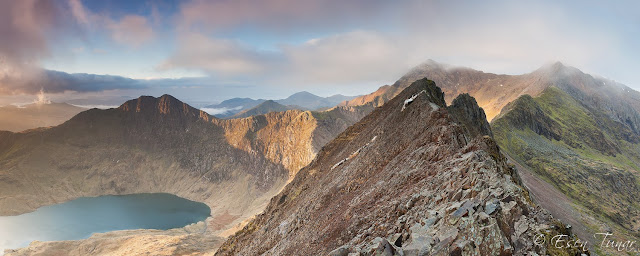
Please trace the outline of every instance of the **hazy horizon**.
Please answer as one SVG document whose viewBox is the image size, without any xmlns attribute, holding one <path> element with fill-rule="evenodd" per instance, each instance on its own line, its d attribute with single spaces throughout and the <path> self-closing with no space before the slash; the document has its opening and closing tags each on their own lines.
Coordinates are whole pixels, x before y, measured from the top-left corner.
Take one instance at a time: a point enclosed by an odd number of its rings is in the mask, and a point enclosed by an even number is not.
<svg viewBox="0 0 640 256">
<path fill-rule="evenodd" d="M 116 105 L 137 96 L 170 94 L 191 104 L 210 104 L 237 97 L 280 99 L 300 91 L 307 91 L 323 97 L 338 94 L 353 96 L 372 92 L 380 86 L 392 83 L 411 68 L 429 59 L 457 66 L 465 66 L 486 72 L 512 75 L 528 73 L 549 62 L 560 61 L 590 74 L 606 77 L 636 89 L 640 88 L 640 77 L 634 69 L 640 60 L 638 28 L 640 20 L 634 11 L 639 4 L 631 1 L 604 3 L 593 1 L 571 1 L 560 3 L 552 1 L 528 2 L 491 1 L 486 2 L 442 1 L 291 1 L 269 0 L 258 2 L 244 1 L 86 1 L 78 0 L 58 1 L 26 0 L 0 2 L 0 26 L 4 34 L 0 39 L 0 105 L 21 104 L 32 101 L 41 89 L 55 102 L 80 102 L 84 105 Z"/>
</svg>

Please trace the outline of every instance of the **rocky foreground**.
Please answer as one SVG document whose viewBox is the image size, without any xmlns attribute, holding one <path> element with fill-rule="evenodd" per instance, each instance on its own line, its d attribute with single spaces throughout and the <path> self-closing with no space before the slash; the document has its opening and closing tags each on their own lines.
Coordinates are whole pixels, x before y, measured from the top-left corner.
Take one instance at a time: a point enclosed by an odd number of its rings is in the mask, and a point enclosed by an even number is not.
<svg viewBox="0 0 640 256">
<path fill-rule="evenodd" d="M 310 165 L 302 169 L 280 194 L 273 198 L 265 210 L 221 246 L 216 255 L 346 255 L 354 253 L 359 255 L 543 255 L 547 253 L 573 255 L 583 253 L 576 248 L 560 249 L 541 242 L 535 243 L 537 237 L 550 237 L 560 234 L 570 235 L 562 224 L 544 210 L 533 205 L 512 166 L 510 166 L 491 137 L 484 113 L 470 96 L 464 95 L 453 101 L 453 106 L 446 107 L 443 92 L 431 81 L 423 79 L 414 83 L 389 102 L 349 128 L 322 149 Z"/>
</svg>

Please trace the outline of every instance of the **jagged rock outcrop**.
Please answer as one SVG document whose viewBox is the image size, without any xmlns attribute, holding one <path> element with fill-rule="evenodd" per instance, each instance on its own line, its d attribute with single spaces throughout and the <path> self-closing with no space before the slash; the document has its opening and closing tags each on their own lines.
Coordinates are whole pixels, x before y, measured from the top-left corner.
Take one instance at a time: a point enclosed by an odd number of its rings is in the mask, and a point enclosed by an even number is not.
<svg viewBox="0 0 640 256">
<path fill-rule="evenodd" d="M 479 107 L 475 99 L 465 92 L 454 99 L 448 109 L 449 113 L 451 113 L 457 123 L 462 125 L 467 133 L 472 137 L 476 137 L 480 135 L 485 135 L 493 137 L 491 129 L 483 109 Z"/>
<path fill-rule="evenodd" d="M 496 255 L 552 252 L 545 246 L 535 246 L 534 235 L 563 232 L 565 228 L 543 210 L 534 206 L 528 199 L 527 191 L 520 186 L 514 172 L 501 154 L 497 145 L 490 136 L 472 135 L 473 131 L 487 131 L 463 127 L 473 122 L 457 122 L 481 113 L 478 106 L 468 99 L 460 98 L 456 111 L 448 112 L 442 91 L 431 81 L 424 79 L 415 82 L 393 99 L 345 131 L 323 148 L 311 164 L 302 169 L 280 194 L 273 198 L 263 213 L 259 215 L 223 244 L 216 255 L 346 255 L 353 252 L 359 255 Z M 482 126 L 488 125 L 484 119 Z"/>
</svg>

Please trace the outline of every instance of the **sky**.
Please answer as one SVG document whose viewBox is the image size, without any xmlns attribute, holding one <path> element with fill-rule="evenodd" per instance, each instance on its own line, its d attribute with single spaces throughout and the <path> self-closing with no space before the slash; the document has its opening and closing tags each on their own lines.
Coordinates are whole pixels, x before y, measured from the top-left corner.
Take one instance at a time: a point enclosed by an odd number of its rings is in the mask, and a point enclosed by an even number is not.
<svg viewBox="0 0 640 256">
<path fill-rule="evenodd" d="M 640 1 L 523 1 L 491 0 L 487 1 L 427 0 L 386 1 L 380 0 L 203 0 L 182 1 L 162 0 L 59 0 L 0 0 L 0 105 L 30 101 L 42 89 L 53 101 L 69 101 L 87 104 L 114 104 L 143 95 L 157 96 L 168 93 L 195 105 L 217 102 L 233 97 L 282 98 L 299 91 L 308 91 L 321 96 L 366 94 L 385 84 L 391 84 L 411 68 L 429 59 L 458 66 L 465 66 L 491 73 L 512 74 L 528 73 L 550 62 L 559 61 L 588 73 L 606 77 L 640 90 Z"/>
</svg>

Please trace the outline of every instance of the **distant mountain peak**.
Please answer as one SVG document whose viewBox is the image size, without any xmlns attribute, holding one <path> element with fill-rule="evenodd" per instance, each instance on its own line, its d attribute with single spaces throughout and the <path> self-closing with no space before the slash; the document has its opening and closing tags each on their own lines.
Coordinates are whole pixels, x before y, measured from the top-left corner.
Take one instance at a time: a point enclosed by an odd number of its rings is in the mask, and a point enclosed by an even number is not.
<svg viewBox="0 0 640 256">
<path fill-rule="evenodd" d="M 557 61 L 553 62 L 552 66 L 555 67 L 559 68 L 563 68 L 566 66 L 560 61 Z"/>
<path fill-rule="evenodd" d="M 241 118 L 258 115 L 266 114 L 272 112 L 280 112 L 289 110 L 294 108 L 287 106 L 283 105 L 273 100 L 267 100 L 262 103 L 250 109 L 241 112 L 231 117 L 234 118 Z"/>
<path fill-rule="evenodd" d="M 571 66 L 566 65 L 563 63 L 559 61 L 555 61 L 544 65 L 535 71 L 533 72 L 536 73 L 542 73 L 547 75 L 552 74 L 567 74 L 570 72 L 575 72 L 580 70 L 576 68 Z"/>
<path fill-rule="evenodd" d="M 290 97 L 296 95 L 307 95 L 318 96 L 314 94 L 307 91 L 301 91 L 296 93 L 295 93 L 290 96 Z"/>
<path fill-rule="evenodd" d="M 428 59 L 428 60 L 414 67 L 414 69 L 442 69 L 448 67 L 449 65 L 442 63 L 436 61 L 432 59 Z"/>
<path fill-rule="evenodd" d="M 323 98 L 307 91 L 302 91 L 293 94 L 286 98 L 285 100 L 289 99 L 303 99 L 301 100 L 308 99 L 319 99 Z"/>
<path fill-rule="evenodd" d="M 148 115 L 162 115 L 174 117 L 184 117 L 182 116 L 194 117 L 206 120 L 209 120 L 210 116 L 203 111 L 197 109 L 187 104 L 168 94 L 165 94 L 159 97 L 147 96 L 141 96 L 136 99 L 129 100 L 121 105 L 118 109 L 125 112 L 129 112 L 140 113 Z"/>
</svg>

